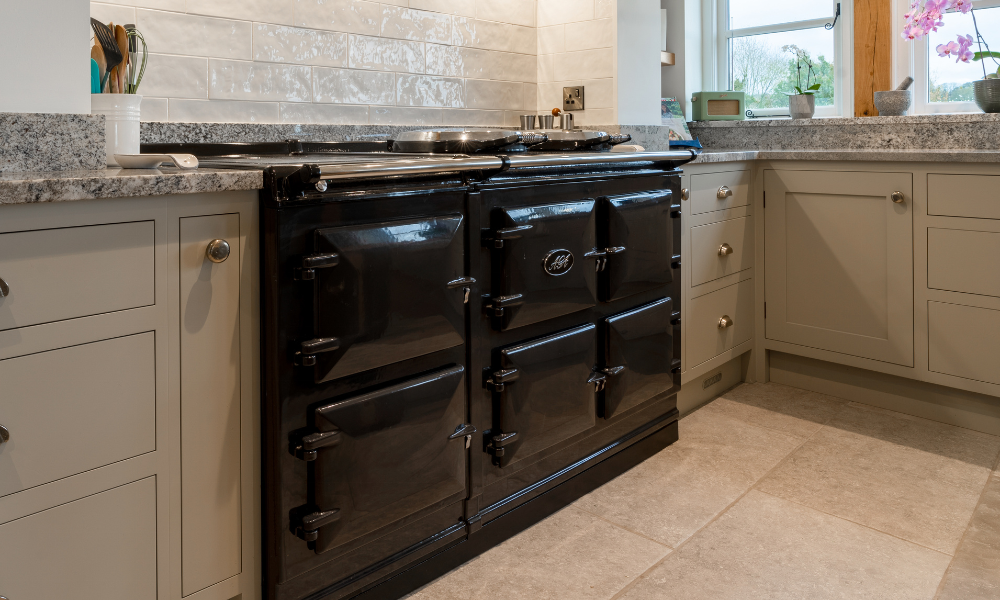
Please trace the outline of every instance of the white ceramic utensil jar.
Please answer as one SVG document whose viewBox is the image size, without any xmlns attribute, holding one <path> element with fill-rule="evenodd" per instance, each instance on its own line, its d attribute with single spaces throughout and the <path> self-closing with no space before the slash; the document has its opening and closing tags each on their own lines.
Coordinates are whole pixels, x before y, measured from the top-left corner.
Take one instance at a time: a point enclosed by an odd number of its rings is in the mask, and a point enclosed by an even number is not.
<svg viewBox="0 0 1000 600">
<path fill-rule="evenodd" d="M 106 120 L 106 141 L 107 167 L 119 167 L 114 158 L 114 154 L 139 154 L 140 136 L 140 107 L 142 96 L 133 94 L 91 94 L 92 104 L 91 114 L 104 115 Z"/>
</svg>

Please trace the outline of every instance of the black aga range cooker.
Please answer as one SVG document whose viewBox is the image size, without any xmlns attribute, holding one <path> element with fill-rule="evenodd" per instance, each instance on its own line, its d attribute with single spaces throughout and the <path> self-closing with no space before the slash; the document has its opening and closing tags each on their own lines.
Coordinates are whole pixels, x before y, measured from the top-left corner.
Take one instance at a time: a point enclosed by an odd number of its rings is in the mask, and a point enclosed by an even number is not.
<svg viewBox="0 0 1000 600">
<path fill-rule="evenodd" d="M 623 153 L 607 151 L 620 139 L 592 132 L 472 134 L 421 132 L 390 142 L 144 147 L 144 151 L 195 151 L 204 165 L 266 168 L 261 210 L 263 231 L 263 507 L 264 596 L 270 600 L 398 598 L 549 515 L 676 440 L 680 336 L 680 166 L 694 157 L 689 151 Z"/>
</svg>

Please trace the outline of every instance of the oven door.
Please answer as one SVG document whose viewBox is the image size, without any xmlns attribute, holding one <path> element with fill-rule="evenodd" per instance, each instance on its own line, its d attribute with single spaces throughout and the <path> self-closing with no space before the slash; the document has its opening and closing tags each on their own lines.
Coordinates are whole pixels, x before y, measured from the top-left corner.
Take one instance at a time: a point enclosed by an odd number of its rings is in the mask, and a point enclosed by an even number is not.
<svg viewBox="0 0 1000 600">
<path fill-rule="evenodd" d="M 603 389 L 602 413 L 605 418 L 612 418 L 672 388 L 673 384 L 672 368 L 673 348 L 672 299 L 666 298 L 603 319 L 605 361 L 601 369 L 607 378 Z"/>
<path fill-rule="evenodd" d="M 507 330 L 542 321 L 592 307 L 596 302 L 595 235 L 595 199 L 528 207 L 497 209 L 492 216 L 492 228 L 485 236 L 485 242 L 493 247 L 493 294 L 487 309 L 493 313 L 495 329 Z"/>
<path fill-rule="evenodd" d="M 487 440 L 487 451 L 494 456 L 493 462 L 501 467 L 526 458 L 595 426 L 596 418 L 595 354 L 596 327 L 590 324 L 498 350 L 494 358 L 494 369 L 488 385 L 494 390 L 494 428 Z"/>
<path fill-rule="evenodd" d="M 464 344 L 466 290 L 471 281 L 464 277 L 464 223 L 461 214 L 321 229 L 314 232 L 316 254 L 303 258 L 302 279 L 315 279 L 315 339 L 303 341 L 299 350 L 299 363 L 315 367 L 315 382 L 319 383 Z"/>
<path fill-rule="evenodd" d="M 313 536 L 316 553 L 323 553 L 422 510 L 449 500 L 457 501 L 466 497 L 467 462 L 466 435 L 475 430 L 464 424 L 466 413 L 464 368 L 452 366 L 388 387 L 352 397 L 315 409 L 315 423 L 318 433 L 303 439 L 319 440 L 314 444 L 315 504 L 319 510 L 303 520 L 320 524 Z M 304 539 L 311 541 L 306 525 Z"/>
<path fill-rule="evenodd" d="M 673 276 L 671 266 L 673 248 L 671 210 L 672 194 L 670 190 L 659 191 L 609 197 L 602 200 L 602 212 L 606 217 L 606 238 L 601 240 L 606 252 L 606 264 L 601 264 L 600 300 L 607 302 L 652 289 L 671 282 Z"/>
</svg>

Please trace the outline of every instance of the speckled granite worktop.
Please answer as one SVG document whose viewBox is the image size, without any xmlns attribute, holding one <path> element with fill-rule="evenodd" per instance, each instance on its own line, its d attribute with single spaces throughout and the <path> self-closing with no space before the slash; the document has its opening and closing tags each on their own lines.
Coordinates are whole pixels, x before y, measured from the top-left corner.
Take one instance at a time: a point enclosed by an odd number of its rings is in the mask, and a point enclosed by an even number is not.
<svg viewBox="0 0 1000 600">
<path fill-rule="evenodd" d="M 205 169 L 185 170 L 163 168 L 158 170 L 131 170 L 117 169 L 8 173 L 0 173 L 0 206 L 32 203 L 59 202 L 105 198 L 134 197 L 210 192 L 254 190 L 263 187 L 263 176 L 262 171 Z"/>
<path fill-rule="evenodd" d="M 725 150 L 707 149 L 691 164 L 718 163 L 755 160 L 852 161 L 879 162 L 935 162 L 958 163 L 1000 163 L 1000 150 L 927 149 L 892 150 L 823 149 L 791 150 Z"/>
</svg>

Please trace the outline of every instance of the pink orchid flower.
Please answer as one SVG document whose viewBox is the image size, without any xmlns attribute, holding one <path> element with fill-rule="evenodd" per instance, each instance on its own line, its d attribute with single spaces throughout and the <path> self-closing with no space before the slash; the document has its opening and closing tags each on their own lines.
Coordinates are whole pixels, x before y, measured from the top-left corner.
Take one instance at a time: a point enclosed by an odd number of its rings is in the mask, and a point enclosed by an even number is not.
<svg viewBox="0 0 1000 600">
<path fill-rule="evenodd" d="M 957 55 L 959 51 L 959 45 L 956 41 L 952 41 L 947 44 L 941 44 L 936 47 L 936 49 L 940 57 L 945 57 Z"/>
<path fill-rule="evenodd" d="M 973 43 L 973 39 L 971 35 L 961 36 L 960 34 L 957 39 L 958 47 L 957 58 L 956 62 L 962 62 L 967 63 L 974 59 L 974 55 L 970 48 Z"/>
<path fill-rule="evenodd" d="M 971 11 L 973 7 L 971 0 L 953 0 L 951 8 L 958 9 L 964 14 L 966 14 Z"/>
</svg>

